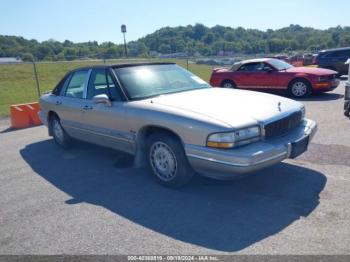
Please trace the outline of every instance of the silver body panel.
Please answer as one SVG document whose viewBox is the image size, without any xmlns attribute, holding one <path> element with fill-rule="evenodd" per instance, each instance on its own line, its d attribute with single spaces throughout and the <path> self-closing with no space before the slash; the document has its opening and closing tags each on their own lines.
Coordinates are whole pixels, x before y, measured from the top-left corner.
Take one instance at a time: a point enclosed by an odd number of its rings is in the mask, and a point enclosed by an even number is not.
<svg viewBox="0 0 350 262">
<path fill-rule="evenodd" d="M 137 101 L 129 101 L 113 102 L 111 107 L 103 104 L 94 104 L 91 100 L 62 97 L 49 94 L 42 96 L 40 100 L 41 110 L 39 116 L 47 126 L 48 115 L 50 111 L 57 113 L 66 132 L 74 138 L 117 149 L 132 154 L 136 154 L 138 137 L 144 128 L 152 126 L 166 129 L 174 133 L 180 138 L 191 166 L 200 173 L 217 178 L 225 178 L 240 173 L 250 172 L 276 163 L 290 156 L 290 144 L 304 136 L 312 137 L 316 129 L 316 122 L 307 119 L 299 127 L 292 130 L 282 137 L 257 142 L 244 146 L 228 150 L 207 148 L 206 143 L 208 135 L 212 133 L 230 131 L 244 127 L 255 125 L 262 126 L 287 116 L 302 109 L 303 105 L 293 100 L 269 94 L 240 90 L 208 88 L 198 90 L 166 95 L 154 98 Z"/>
</svg>

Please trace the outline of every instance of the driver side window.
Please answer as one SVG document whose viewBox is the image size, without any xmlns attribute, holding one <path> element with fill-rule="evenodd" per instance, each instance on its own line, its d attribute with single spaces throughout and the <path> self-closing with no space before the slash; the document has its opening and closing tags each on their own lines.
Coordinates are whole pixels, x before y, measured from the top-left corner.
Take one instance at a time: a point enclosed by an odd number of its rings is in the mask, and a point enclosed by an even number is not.
<svg viewBox="0 0 350 262">
<path fill-rule="evenodd" d="M 106 94 L 111 100 L 116 101 L 121 101 L 121 97 L 118 91 L 118 88 L 114 82 L 109 72 L 105 69 L 93 69 L 92 73 L 91 74 L 88 86 L 87 97 L 87 99 L 92 99 L 94 96 L 102 94 Z"/>
<path fill-rule="evenodd" d="M 265 72 L 273 70 L 273 69 L 269 64 L 265 63 L 261 63 L 261 66 L 259 70 L 261 71 L 265 71 Z"/>
<path fill-rule="evenodd" d="M 273 68 L 266 63 L 262 62 L 254 62 L 256 63 L 251 63 L 245 64 L 240 67 L 238 71 L 247 72 L 258 72 L 269 71 Z"/>
<path fill-rule="evenodd" d="M 260 63 L 249 63 L 242 65 L 238 70 L 238 71 L 247 72 L 252 72 L 257 71 L 257 67 L 258 67 Z"/>
</svg>

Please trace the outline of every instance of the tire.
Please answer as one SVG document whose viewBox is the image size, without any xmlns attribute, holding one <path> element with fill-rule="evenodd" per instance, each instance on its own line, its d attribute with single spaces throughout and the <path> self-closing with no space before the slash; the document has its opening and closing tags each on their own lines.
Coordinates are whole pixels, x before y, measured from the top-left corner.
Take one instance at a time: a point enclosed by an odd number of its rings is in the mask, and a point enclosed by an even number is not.
<svg viewBox="0 0 350 262">
<path fill-rule="evenodd" d="M 181 142 L 174 136 L 165 132 L 159 132 L 151 135 L 147 141 L 148 163 L 149 168 L 158 182 L 163 185 L 169 187 L 180 187 L 184 185 L 190 181 L 193 176 L 195 172 L 189 164 L 183 148 Z"/>
<path fill-rule="evenodd" d="M 56 144 L 65 149 L 69 148 L 72 144 L 72 140 L 63 128 L 60 122 L 60 119 L 56 116 L 52 116 L 50 119 L 50 129 L 51 127 L 53 137 Z"/>
<path fill-rule="evenodd" d="M 303 79 L 295 79 L 290 83 L 288 88 L 289 94 L 295 98 L 305 98 L 311 95 L 312 91 L 312 88 L 310 84 L 307 80 Z"/>
<path fill-rule="evenodd" d="M 224 88 L 236 88 L 236 85 L 234 81 L 230 80 L 224 80 L 221 84 L 220 86 Z"/>
</svg>

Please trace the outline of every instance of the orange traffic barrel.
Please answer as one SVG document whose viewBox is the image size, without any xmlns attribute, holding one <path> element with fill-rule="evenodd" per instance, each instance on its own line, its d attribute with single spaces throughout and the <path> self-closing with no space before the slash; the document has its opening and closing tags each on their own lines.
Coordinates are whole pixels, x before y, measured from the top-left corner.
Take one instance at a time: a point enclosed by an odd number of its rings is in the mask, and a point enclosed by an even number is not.
<svg viewBox="0 0 350 262">
<path fill-rule="evenodd" d="M 12 105 L 10 106 L 11 126 L 13 128 L 17 128 L 15 129 L 21 128 L 32 127 L 30 126 L 40 125 L 41 123 L 37 113 L 40 111 L 40 107 L 39 103 L 35 102 L 36 103 L 28 103 L 24 104 Z"/>
</svg>

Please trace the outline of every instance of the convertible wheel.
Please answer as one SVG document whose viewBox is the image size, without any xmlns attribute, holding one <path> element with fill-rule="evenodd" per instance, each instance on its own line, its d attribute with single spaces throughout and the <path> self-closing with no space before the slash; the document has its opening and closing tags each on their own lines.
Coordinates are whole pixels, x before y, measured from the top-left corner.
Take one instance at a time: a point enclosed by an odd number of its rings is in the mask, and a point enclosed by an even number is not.
<svg viewBox="0 0 350 262">
<path fill-rule="evenodd" d="M 231 80 L 226 80 L 221 83 L 221 87 L 228 88 L 236 88 L 236 84 Z"/>
<path fill-rule="evenodd" d="M 52 133 L 55 143 L 64 148 L 69 148 L 71 145 L 71 139 L 65 131 L 62 126 L 58 117 L 57 116 L 53 116 L 50 121 L 50 125 L 52 132 Z"/>
<path fill-rule="evenodd" d="M 148 158 L 149 166 L 151 170 L 155 176 L 158 182 L 166 186 L 173 187 L 178 187 L 188 183 L 195 173 L 189 164 L 183 148 L 179 140 L 173 136 L 165 133 L 158 133 L 153 135 L 149 138 L 148 145 Z"/>
<path fill-rule="evenodd" d="M 294 97 L 299 98 L 303 98 L 307 97 L 311 94 L 312 90 L 310 84 L 305 80 L 301 79 L 297 79 L 290 84 L 289 89 L 290 94 Z"/>
</svg>

